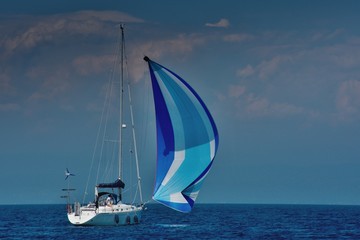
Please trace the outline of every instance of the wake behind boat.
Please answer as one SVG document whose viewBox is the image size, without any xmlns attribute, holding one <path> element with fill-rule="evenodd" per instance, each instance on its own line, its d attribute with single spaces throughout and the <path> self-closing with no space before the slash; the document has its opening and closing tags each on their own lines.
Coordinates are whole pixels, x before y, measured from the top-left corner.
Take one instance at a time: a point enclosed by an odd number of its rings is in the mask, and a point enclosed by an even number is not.
<svg viewBox="0 0 360 240">
<path fill-rule="evenodd" d="M 181 212 L 190 212 L 193 207 L 202 184 L 211 167 L 217 151 L 219 142 L 218 132 L 214 121 L 208 109 L 200 97 L 190 85 L 174 72 L 145 56 L 144 59 L 148 64 L 151 79 L 155 109 L 157 142 L 157 158 L 155 184 L 152 199 L 168 207 Z M 120 111 L 120 120 L 117 125 L 119 140 L 110 140 L 105 138 L 106 133 L 103 140 L 113 144 L 118 142 L 118 177 L 115 182 L 97 184 L 95 188 L 95 200 L 87 205 L 81 206 L 79 202 L 74 204 L 74 208 L 68 206 L 68 217 L 70 222 L 75 225 L 114 225 L 135 224 L 141 222 L 141 216 L 144 206 L 142 197 L 140 176 L 136 145 L 134 122 L 130 91 L 130 84 L 128 84 L 130 109 L 130 115 L 132 130 L 133 145 L 135 157 L 137 180 L 137 187 L 135 192 L 139 195 L 139 203 L 135 204 L 133 200 L 129 205 L 124 203 L 122 197 L 122 191 L 125 187 L 123 180 L 123 147 L 122 130 L 126 125 L 123 120 L 123 81 L 124 39 L 124 30 L 121 25 L 121 64 L 120 101 L 119 107 Z"/>
</svg>

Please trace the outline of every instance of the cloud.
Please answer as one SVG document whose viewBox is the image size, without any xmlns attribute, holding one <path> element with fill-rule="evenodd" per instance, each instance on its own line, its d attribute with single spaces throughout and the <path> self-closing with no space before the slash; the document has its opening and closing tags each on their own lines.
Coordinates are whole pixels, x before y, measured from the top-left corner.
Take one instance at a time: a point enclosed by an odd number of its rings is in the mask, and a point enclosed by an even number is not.
<svg viewBox="0 0 360 240">
<path fill-rule="evenodd" d="M 345 31 L 342 29 L 336 29 L 330 32 L 326 32 L 322 31 L 314 33 L 312 37 L 312 40 L 315 41 L 330 40 L 335 38 L 343 33 Z"/>
<path fill-rule="evenodd" d="M 41 84 L 37 88 L 27 99 L 31 102 L 36 102 L 42 100 L 51 100 L 61 95 L 69 89 L 71 85 L 69 79 L 69 71 L 64 67 L 57 66 L 53 66 L 54 70 L 46 71 L 46 69 L 40 67 L 29 70 L 28 76 L 33 79 L 37 79 L 37 81 L 41 81 Z"/>
<path fill-rule="evenodd" d="M 280 118 L 303 115 L 309 118 L 314 118 L 319 115 L 314 111 L 305 109 L 306 108 L 297 105 L 286 102 L 282 102 L 272 101 L 269 97 L 265 96 L 261 96 L 252 92 L 250 92 L 246 86 L 239 84 L 232 84 L 228 86 L 225 94 L 219 93 L 217 94 L 217 98 L 222 105 L 234 106 L 228 109 L 232 109 L 230 114 L 235 114 L 236 117 L 243 118 L 276 118 Z"/>
<path fill-rule="evenodd" d="M 245 87 L 240 85 L 230 85 L 229 88 L 228 95 L 233 98 L 238 98 L 245 93 Z"/>
<path fill-rule="evenodd" d="M 30 16 L 21 16 L 24 22 L 28 21 L 25 27 L 20 28 L 1 40 L 1 44 L 5 49 L 6 55 L 10 54 L 14 51 L 20 49 L 29 49 L 34 47 L 43 42 L 53 41 L 63 36 L 64 34 L 68 36 L 77 35 L 83 35 L 96 34 L 109 35 L 110 31 L 106 31 L 110 24 L 111 27 L 120 22 L 142 22 L 143 20 L 131 16 L 125 13 L 113 11 L 80 11 L 73 13 L 59 14 L 34 18 Z"/>
<path fill-rule="evenodd" d="M 205 42 L 205 38 L 199 35 L 193 34 L 188 35 L 184 34 L 180 34 L 175 37 L 136 43 L 127 49 L 127 70 L 130 78 L 135 81 L 138 81 L 143 78 L 144 74 L 148 71 L 146 65 L 142 59 L 146 55 L 155 60 L 159 59 L 165 55 L 172 55 L 183 56 L 192 52 L 195 46 L 201 45 Z M 72 65 L 80 75 L 89 75 L 95 73 L 100 73 L 111 69 L 116 58 L 116 55 L 84 55 L 76 57 L 72 62 Z"/>
<path fill-rule="evenodd" d="M 226 35 L 223 37 L 223 41 L 228 42 L 241 42 L 253 39 L 254 37 L 252 35 L 248 34 L 228 34 L 230 35 Z"/>
<path fill-rule="evenodd" d="M 245 78 L 256 75 L 259 79 L 266 79 L 277 72 L 281 66 L 281 65 L 291 61 L 292 57 L 284 55 L 278 55 L 280 56 L 275 56 L 268 60 L 263 61 L 254 67 L 252 65 L 248 64 L 246 67 L 238 69 L 236 72 L 236 76 L 241 78 Z"/>
<path fill-rule="evenodd" d="M 85 56 L 80 56 L 74 59 L 72 63 L 72 64 L 79 74 L 83 75 L 87 75 L 95 73 L 99 73 L 102 72 L 107 69 L 110 70 L 110 68 L 113 64 L 115 60 L 115 56 L 108 55 L 94 56 L 89 55 Z"/>
<path fill-rule="evenodd" d="M 271 59 L 270 60 L 261 62 L 257 67 L 257 69 L 259 76 L 260 79 L 265 79 L 269 77 L 269 75 L 271 75 L 276 72 L 282 63 L 290 61 L 292 59 L 288 56 L 276 56 Z"/>
<path fill-rule="evenodd" d="M 93 11 L 87 10 L 89 11 L 79 11 L 74 13 L 66 14 L 64 16 L 68 15 L 68 18 L 71 19 L 78 21 L 88 20 L 91 19 L 99 21 L 107 22 L 120 23 L 126 23 L 133 22 L 131 23 L 138 22 L 136 23 L 143 22 L 143 20 L 142 19 L 134 17 L 126 13 L 115 11 Z"/>
<path fill-rule="evenodd" d="M 206 23 L 205 26 L 210 27 L 216 27 L 223 28 L 227 28 L 230 24 L 228 20 L 224 18 L 223 18 L 218 21 L 220 22 L 214 23 Z"/>
<path fill-rule="evenodd" d="M 147 50 L 152 52 L 152 53 L 156 52 L 158 56 L 163 54 L 164 53 L 178 53 L 182 54 L 192 52 L 194 46 L 200 45 L 204 43 L 205 39 L 202 37 L 198 35 L 194 34 L 180 34 L 173 38 L 170 38 L 151 43 L 151 49 L 147 49 Z"/>
<path fill-rule="evenodd" d="M 7 103 L 3 104 L 0 104 L 0 112 L 15 111 L 19 110 L 20 109 L 20 105 L 16 103 Z"/>
<path fill-rule="evenodd" d="M 106 12 L 82 11 L 73 13 L 41 16 L 24 16 L 24 24 L 7 18 L 8 23 L 1 27 L 4 37 L 0 39 L 0 59 L 4 59 L 4 52 L 9 61 L 4 61 L 5 65 L 1 67 L 9 69 L 8 73 L 3 69 L 0 73 L 0 92 L 2 96 L 9 95 L 10 90 L 17 90 L 22 103 L 27 107 L 20 108 L 27 113 L 31 113 L 49 106 L 47 103 L 53 103 L 67 111 L 83 103 L 74 103 L 71 99 L 75 97 L 78 88 L 82 87 L 85 82 L 94 81 L 94 74 L 103 74 L 108 77 L 106 73 L 110 71 L 114 63 L 115 54 L 109 53 L 112 49 L 119 34 L 118 22 L 142 22 L 142 20 L 120 12 L 104 11 Z M 204 43 L 205 37 L 198 34 L 178 34 L 155 40 L 151 38 L 142 38 L 136 41 L 131 41 L 127 47 L 128 74 L 131 80 L 139 81 L 148 70 L 146 64 L 142 59 L 145 54 L 157 61 L 164 56 L 183 57 L 192 52 L 195 47 Z M 17 109 L 17 104 L 8 104 L 6 100 L 1 106 L 1 111 Z M 23 59 L 20 65 L 10 64 L 19 58 Z M 132 23 L 131 27 L 138 26 Z"/>
<path fill-rule="evenodd" d="M 245 68 L 239 69 L 236 74 L 239 77 L 243 77 L 245 78 L 250 76 L 254 74 L 255 73 L 255 69 L 250 65 L 248 64 Z"/>
<path fill-rule="evenodd" d="M 129 65 L 128 63 L 130 77 L 136 81 L 140 80 L 144 75 L 148 71 L 142 60 L 144 56 L 148 56 L 155 60 L 159 59 L 165 55 L 169 56 L 170 55 L 183 56 L 193 51 L 194 47 L 204 44 L 205 40 L 203 36 L 195 34 L 181 34 L 172 38 L 168 38 L 159 40 L 145 41 L 147 42 L 140 43 L 130 49 L 129 54 Z"/>
<path fill-rule="evenodd" d="M 341 83 L 338 89 L 336 99 L 336 107 L 338 112 L 338 116 L 339 120 L 352 121 L 350 120 L 359 119 L 360 117 L 360 81 L 356 80 L 350 80 Z"/>
<path fill-rule="evenodd" d="M 329 61 L 333 62 L 332 63 L 337 65 L 342 68 L 358 68 L 359 63 L 360 59 L 360 48 L 359 43 L 355 43 L 353 44 L 346 44 L 336 45 L 324 48 L 322 53 L 327 59 L 325 60 Z"/>
<path fill-rule="evenodd" d="M 65 102 L 64 95 L 68 94 L 81 80 L 80 75 L 88 75 L 101 72 L 110 68 L 113 56 L 109 56 L 103 53 L 106 46 L 115 39 L 119 32 L 116 28 L 121 23 L 138 23 L 144 21 L 123 12 L 109 11 L 81 11 L 77 12 L 35 16 L 27 15 L 21 15 L 8 17 L 2 16 L 1 32 L 3 36 L 0 40 L 0 59 L 4 64 L 0 72 L 0 92 L 2 96 L 16 93 L 16 89 L 24 99 L 24 104 L 31 104 L 23 110 L 31 112 L 30 108 L 45 100 L 55 100 L 61 104 Z M 2 109 L 14 109 L 16 105 L 2 105 Z M 96 44 L 96 48 L 92 48 L 91 55 L 83 55 L 85 51 L 89 53 L 88 49 L 94 46 L 91 44 Z M 17 58 L 21 59 L 21 65 L 12 64 Z M 32 86 L 27 88 L 23 86 Z"/>
<path fill-rule="evenodd" d="M 256 117 L 261 117 L 265 116 L 278 117 L 290 116 L 297 115 L 305 113 L 305 112 L 304 108 L 287 103 L 284 103 L 270 102 L 270 100 L 264 97 L 256 97 L 252 94 L 249 94 L 247 98 L 247 102 L 246 111 L 249 115 L 249 116 Z"/>
<path fill-rule="evenodd" d="M 14 87 L 12 86 L 10 82 L 10 78 L 8 74 L 4 73 L 0 73 L 0 94 L 3 95 L 10 95 L 14 93 L 15 91 Z"/>
</svg>

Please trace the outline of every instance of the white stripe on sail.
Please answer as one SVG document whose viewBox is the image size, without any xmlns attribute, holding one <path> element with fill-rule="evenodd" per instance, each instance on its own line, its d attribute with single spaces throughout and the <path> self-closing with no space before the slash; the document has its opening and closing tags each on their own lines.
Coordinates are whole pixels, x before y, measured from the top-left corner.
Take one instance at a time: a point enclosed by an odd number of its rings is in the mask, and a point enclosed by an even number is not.
<svg viewBox="0 0 360 240">
<path fill-rule="evenodd" d="M 191 192 L 189 196 L 193 201 L 195 201 L 198 195 L 199 191 L 195 191 L 197 192 Z"/>
<path fill-rule="evenodd" d="M 168 182 L 173 176 L 179 168 L 183 162 L 185 158 L 185 150 L 181 150 L 183 151 L 175 151 L 174 154 L 174 159 L 166 175 L 161 184 L 161 185 L 165 186 Z"/>
<path fill-rule="evenodd" d="M 171 202 L 180 203 L 187 203 L 186 199 L 184 197 L 181 192 L 177 192 L 177 193 L 170 194 L 170 200 Z"/>
<path fill-rule="evenodd" d="M 209 160 L 213 160 L 215 156 L 215 149 L 216 151 L 215 143 L 215 139 L 213 139 L 210 143 L 210 155 L 211 159 Z"/>
</svg>

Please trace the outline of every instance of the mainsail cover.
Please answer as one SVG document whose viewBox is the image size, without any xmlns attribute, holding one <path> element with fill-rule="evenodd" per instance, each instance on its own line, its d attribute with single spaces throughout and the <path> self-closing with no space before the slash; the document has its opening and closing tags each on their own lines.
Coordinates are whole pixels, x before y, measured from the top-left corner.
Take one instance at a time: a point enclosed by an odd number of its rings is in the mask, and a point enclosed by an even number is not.
<svg viewBox="0 0 360 240">
<path fill-rule="evenodd" d="M 213 162 L 218 146 L 218 132 L 214 121 L 210 113 L 202 100 L 192 87 L 179 76 L 167 68 L 145 57 L 144 60 L 148 61 L 152 82 L 153 94 L 155 105 L 157 136 L 157 164 L 155 185 L 153 195 L 153 199 L 169 207 L 182 212 L 190 212 L 193 206 L 203 181 L 209 170 Z"/>
<path fill-rule="evenodd" d="M 124 188 L 125 186 L 125 184 L 119 177 L 115 182 L 111 183 L 100 183 L 95 187 L 102 188 Z"/>
</svg>

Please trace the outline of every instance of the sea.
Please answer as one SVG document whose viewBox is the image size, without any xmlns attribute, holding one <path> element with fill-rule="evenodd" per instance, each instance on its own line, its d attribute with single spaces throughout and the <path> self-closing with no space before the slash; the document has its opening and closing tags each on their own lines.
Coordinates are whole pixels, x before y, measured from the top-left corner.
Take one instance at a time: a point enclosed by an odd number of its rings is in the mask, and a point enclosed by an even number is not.
<svg viewBox="0 0 360 240">
<path fill-rule="evenodd" d="M 159 204 L 148 204 L 143 214 L 141 222 L 137 225 L 102 227 L 96 226 L 84 227 L 71 225 L 66 218 L 66 205 L 0 205 L 0 239 L 98 239 L 195 239 L 298 239 L 360 239 L 360 206 L 306 205 L 262 205 L 240 204 L 196 204 L 191 213 L 183 214 L 167 208 Z"/>
</svg>

